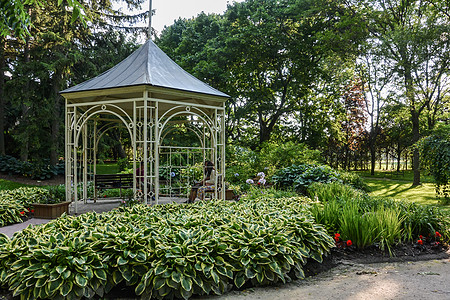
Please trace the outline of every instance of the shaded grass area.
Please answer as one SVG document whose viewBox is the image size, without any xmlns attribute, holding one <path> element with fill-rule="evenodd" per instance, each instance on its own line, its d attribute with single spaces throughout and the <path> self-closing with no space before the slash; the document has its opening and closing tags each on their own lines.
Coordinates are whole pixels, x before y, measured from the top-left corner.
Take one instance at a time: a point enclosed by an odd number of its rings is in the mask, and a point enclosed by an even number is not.
<svg viewBox="0 0 450 300">
<path fill-rule="evenodd" d="M 412 182 L 413 180 L 413 171 L 411 170 L 405 170 L 398 173 L 396 171 L 382 170 L 375 170 L 374 175 L 370 175 L 370 170 L 365 170 L 367 171 L 353 171 L 356 173 L 360 176 L 365 178 L 371 178 L 388 179 L 395 180 L 408 181 Z M 435 181 L 432 177 L 421 172 L 421 182 L 424 183 L 432 183 Z"/>
<path fill-rule="evenodd" d="M 433 183 L 424 183 L 418 186 L 413 186 L 411 181 L 405 181 L 374 178 L 364 178 L 365 182 L 370 186 L 371 190 L 370 194 L 374 196 L 379 196 L 388 197 L 401 200 L 411 201 L 425 205 L 436 205 L 450 212 L 450 206 L 443 206 L 439 204 L 439 200 L 436 196 L 435 187 Z"/>
<path fill-rule="evenodd" d="M 0 190 L 11 190 L 16 189 L 22 187 L 32 187 L 36 185 L 29 185 L 21 183 L 11 181 L 3 179 L 0 179 Z"/>
<path fill-rule="evenodd" d="M 98 174 L 115 174 L 119 173 L 119 168 L 117 164 L 115 163 L 112 163 L 108 164 L 100 164 L 96 166 L 97 175 Z"/>
</svg>

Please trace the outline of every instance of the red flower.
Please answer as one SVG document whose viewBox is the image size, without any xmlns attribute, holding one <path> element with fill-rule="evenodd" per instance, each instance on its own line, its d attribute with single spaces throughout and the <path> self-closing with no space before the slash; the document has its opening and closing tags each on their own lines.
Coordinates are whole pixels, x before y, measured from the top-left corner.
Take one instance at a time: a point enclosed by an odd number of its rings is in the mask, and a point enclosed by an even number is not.
<svg viewBox="0 0 450 300">
<path fill-rule="evenodd" d="M 335 239 L 338 238 L 339 239 L 340 238 L 340 234 L 339 233 L 335 233 Z"/>
<path fill-rule="evenodd" d="M 441 234 L 437 231 L 436 230 L 435 234 L 437 238 L 440 238 L 441 236 Z"/>
<path fill-rule="evenodd" d="M 36 211 L 33 209 L 31 209 L 31 213 L 34 213 Z"/>
<path fill-rule="evenodd" d="M 346 246 L 351 246 L 352 245 L 352 241 L 351 240 L 347 240 L 346 244 L 348 245 Z"/>
<path fill-rule="evenodd" d="M 422 239 L 420 239 L 416 242 L 420 245 L 423 245 L 423 243 Z"/>
<path fill-rule="evenodd" d="M 25 214 L 25 211 L 21 211 L 20 214 L 23 215 Z"/>
</svg>

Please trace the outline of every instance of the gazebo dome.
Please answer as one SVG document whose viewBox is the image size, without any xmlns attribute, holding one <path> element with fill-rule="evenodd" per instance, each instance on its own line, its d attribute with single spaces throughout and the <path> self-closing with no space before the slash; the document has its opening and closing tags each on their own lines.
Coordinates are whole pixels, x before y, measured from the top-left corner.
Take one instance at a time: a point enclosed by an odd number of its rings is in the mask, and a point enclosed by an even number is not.
<svg viewBox="0 0 450 300">
<path fill-rule="evenodd" d="M 146 85 L 157 87 L 165 88 L 229 98 L 227 94 L 217 90 L 196 78 L 184 70 L 166 55 L 152 40 L 148 40 L 146 43 L 124 60 L 112 68 L 98 76 L 75 86 L 62 91 L 62 94 L 75 92 L 99 90 L 105 89 Z"/>
</svg>

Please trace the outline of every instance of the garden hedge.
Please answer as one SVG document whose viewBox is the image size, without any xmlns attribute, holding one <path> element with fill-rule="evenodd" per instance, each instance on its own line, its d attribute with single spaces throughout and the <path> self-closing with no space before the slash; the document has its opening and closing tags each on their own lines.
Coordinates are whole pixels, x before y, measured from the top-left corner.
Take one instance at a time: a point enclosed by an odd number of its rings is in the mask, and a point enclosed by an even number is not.
<svg viewBox="0 0 450 300">
<path fill-rule="evenodd" d="M 4 235 L 0 236 L 0 283 L 24 299 L 50 298 L 55 299 L 72 299 L 102 297 L 116 285 L 127 285 L 145 299 L 180 297 L 187 299 L 195 294 L 222 294 L 232 286 L 240 288 L 247 282 L 258 286 L 280 281 L 289 281 L 291 276 L 304 278 L 302 266 L 310 259 L 320 262 L 334 244 L 333 240 L 321 225 L 315 224 L 309 212 L 303 206 L 298 198 L 280 199 L 233 202 L 219 201 L 200 202 L 190 205 L 138 206 L 123 208 L 104 214 L 90 213 L 79 216 L 65 216 L 44 225 L 27 228 L 10 239 Z"/>
</svg>

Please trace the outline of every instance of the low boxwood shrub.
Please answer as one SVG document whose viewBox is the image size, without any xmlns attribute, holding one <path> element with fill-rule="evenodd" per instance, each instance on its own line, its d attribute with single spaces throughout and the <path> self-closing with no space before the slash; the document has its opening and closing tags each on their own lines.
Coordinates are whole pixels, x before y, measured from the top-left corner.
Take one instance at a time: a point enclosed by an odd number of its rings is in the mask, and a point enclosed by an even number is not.
<svg viewBox="0 0 450 300">
<path fill-rule="evenodd" d="M 280 281 L 289 281 L 291 276 L 304 277 L 302 266 L 310 259 L 320 262 L 334 244 L 333 240 L 321 225 L 316 224 L 307 210 L 301 205 L 299 199 L 281 198 L 268 200 L 245 200 L 238 202 L 214 201 L 198 202 L 191 205 L 137 206 L 122 208 L 105 214 L 88 213 L 77 217 L 65 216 L 44 225 L 29 227 L 10 238 L 0 235 L 0 282 L 22 298 L 47 298 L 56 299 L 65 297 L 69 299 L 91 298 L 96 295 L 102 297 L 115 286 L 128 286 L 139 296 L 145 299 L 178 297 L 187 299 L 193 295 L 218 294 L 226 292 L 230 286 L 241 287 L 247 282 L 256 285 L 262 285 Z"/>
</svg>

